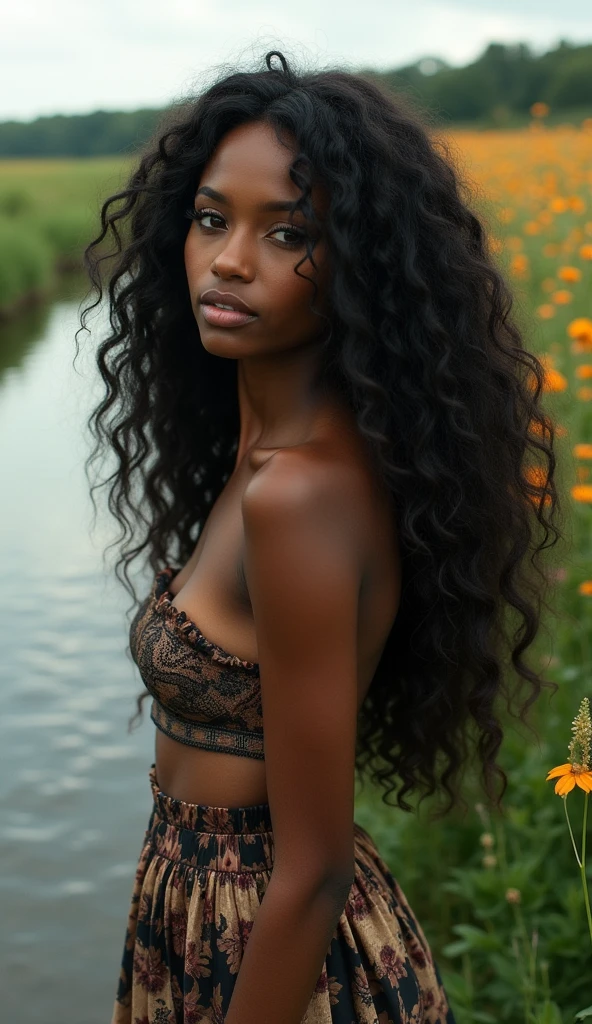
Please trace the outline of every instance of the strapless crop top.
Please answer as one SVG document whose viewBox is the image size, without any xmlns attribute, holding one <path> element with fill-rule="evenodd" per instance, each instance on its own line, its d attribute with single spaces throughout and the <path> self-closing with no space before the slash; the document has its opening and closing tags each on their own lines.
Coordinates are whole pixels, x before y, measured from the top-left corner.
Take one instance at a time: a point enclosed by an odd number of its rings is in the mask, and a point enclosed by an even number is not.
<svg viewBox="0 0 592 1024">
<path fill-rule="evenodd" d="M 168 566 L 156 574 L 149 596 L 140 605 L 130 625 L 130 651 L 148 691 L 153 697 L 150 718 L 159 729 L 172 738 L 187 745 L 263 759 L 263 721 L 258 663 L 249 662 L 229 653 L 203 635 L 195 623 L 175 607 L 173 597 L 167 588 L 179 569 Z"/>
</svg>

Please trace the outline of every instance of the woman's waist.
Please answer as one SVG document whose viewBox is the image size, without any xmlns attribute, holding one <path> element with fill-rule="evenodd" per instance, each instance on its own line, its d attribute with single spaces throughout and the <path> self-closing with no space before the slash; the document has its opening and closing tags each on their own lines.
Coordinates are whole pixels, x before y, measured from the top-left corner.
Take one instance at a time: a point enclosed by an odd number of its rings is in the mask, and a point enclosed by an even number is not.
<svg viewBox="0 0 592 1024">
<path fill-rule="evenodd" d="M 160 788 L 167 794 L 182 801 L 219 807 L 242 807 L 267 803 L 266 769 L 264 760 L 186 745 L 156 729 L 155 748 L 156 772 Z"/>
</svg>

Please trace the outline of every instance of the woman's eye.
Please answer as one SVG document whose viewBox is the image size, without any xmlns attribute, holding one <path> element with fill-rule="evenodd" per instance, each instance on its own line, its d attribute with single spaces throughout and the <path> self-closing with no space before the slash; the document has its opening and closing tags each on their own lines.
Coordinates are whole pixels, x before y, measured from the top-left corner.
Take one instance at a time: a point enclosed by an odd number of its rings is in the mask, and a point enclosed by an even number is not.
<svg viewBox="0 0 592 1024">
<path fill-rule="evenodd" d="M 188 209 L 187 216 L 191 219 L 196 220 L 199 224 L 205 228 L 215 229 L 224 226 L 225 222 L 223 217 L 218 213 L 212 210 L 202 209 Z"/>
<path fill-rule="evenodd" d="M 291 227 L 286 226 L 276 228 L 271 234 L 276 236 L 279 235 L 284 237 L 277 240 L 283 243 L 282 244 L 294 246 L 303 244 L 305 239 L 305 233 L 299 230 Z"/>
</svg>

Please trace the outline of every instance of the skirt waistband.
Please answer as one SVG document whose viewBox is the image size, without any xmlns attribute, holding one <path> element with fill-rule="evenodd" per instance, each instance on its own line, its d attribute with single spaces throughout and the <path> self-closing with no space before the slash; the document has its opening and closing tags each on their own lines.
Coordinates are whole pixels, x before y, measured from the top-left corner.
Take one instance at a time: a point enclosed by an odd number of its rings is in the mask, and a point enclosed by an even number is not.
<svg viewBox="0 0 592 1024">
<path fill-rule="evenodd" d="M 154 802 L 145 840 L 157 855 L 185 869 L 192 869 L 233 873 L 254 878 L 259 874 L 272 872 L 274 857 L 274 846 L 269 803 L 234 807 L 221 807 L 185 802 L 162 792 L 158 787 L 155 763 L 150 767 L 149 776 Z"/>
<path fill-rule="evenodd" d="M 156 774 L 156 767 L 153 763 L 149 772 L 150 783 L 157 812 L 161 820 L 177 827 L 199 832 L 218 834 L 229 834 L 260 833 L 273 831 L 269 803 L 265 803 L 232 807 L 224 807 L 186 802 L 166 794 L 159 789 Z"/>
</svg>

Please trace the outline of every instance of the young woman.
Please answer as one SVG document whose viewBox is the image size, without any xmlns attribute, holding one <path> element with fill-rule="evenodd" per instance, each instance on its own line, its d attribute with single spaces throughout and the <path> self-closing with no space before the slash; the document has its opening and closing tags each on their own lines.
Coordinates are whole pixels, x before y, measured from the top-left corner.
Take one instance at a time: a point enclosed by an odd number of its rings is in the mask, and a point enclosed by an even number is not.
<svg viewBox="0 0 592 1024">
<path fill-rule="evenodd" d="M 453 1024 L 454 1016 L 423 930 L 370 835 L 353 820 L 355 773 L 367 770 L 408 811 L 407 794 L 447 794 L 449 808 L 457 801 L 459 777 L 474 741 L 486 793 L 498 806 L 507 779 L 495 759 L 503 736 L 495 702 L 509 691 L 502 665 L 510 665 L 529 687 L 528 706 L 546 683 L 521 657 L 537 633 L 542 579 L 534 556 L 556 535 L 553 426 L 539 404 L 544 371 L 509 316 L 511 295 L 488 250 L 484 228 L 461 196 L 458 174 L 410 106 L 357 75 L 336 72 L 296 75 L 279 54 L 268 54 L 265 69 L 226 76 L 181 110 L 143 155 L 125 190 L 104 203 L 101 234 L 87 249 L 88 268 L 101 300 L 106 236 L 117 242 L 108 282 L 111 328 L 97 355 L 107 394 L 92 416 L 98 452 L 112 450 L 120 461 L 110 481 L 110 505 L 123 529 L 121 579 L 132 590 L 127 565 L 143 552 L 155 577 L 131 624 L 130 648 L 151 700 L 157 751 L 149 773 L 154 802 L 134 885 L 113 1024 L 301 1024 Z M 546 486 L 530 483 L 527 462 L 546 462 Z"/>
</svg>

